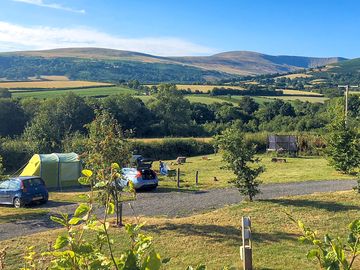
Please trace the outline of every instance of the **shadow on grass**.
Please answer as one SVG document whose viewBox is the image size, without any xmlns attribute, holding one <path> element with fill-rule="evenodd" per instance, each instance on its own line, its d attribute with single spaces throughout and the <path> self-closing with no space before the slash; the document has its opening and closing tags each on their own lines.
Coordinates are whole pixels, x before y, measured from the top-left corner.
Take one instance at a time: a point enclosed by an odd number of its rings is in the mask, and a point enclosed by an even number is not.
<svg viewBox="0 0 360 270">
<path fill-rule="evenodd" d="M 309 208 L 314 208 L 331 212 L 337 212 L 353 210 L 360 210 L 360 206 L 348 205 L 342 204 L 337 202 L 323 201 L 306 200 L 298 199 L 267 199 L 261 201 L 269 202 L 286 206 L 304 207 Z"/>
<path fill-rule="evenodd" d="M 202 225 L 198 224 L 175 224 L 167 223 L 160 226 L 151 225 L 143 227 L 145 231 L 147 231 L 158 234 L 165 231 L 172 232 L 186 236 L 199 236 L 207 238 L 211 241 L 220 242 L 226 242 L 231 245 L 240 246 L 242 242 L 241 237 L 241 229 L 237 227 L 231 226 L 222 226 L 210 224 L 206 224 Z M 296 242 L 298 235 L 284 232 L 278 231 L 271 233 L 259 233 L 255 231 L 253 234 L 253 241 L 258 243 L 267 242 L 277 243 L 285 240 L 288 241 L 292 241 Z"/>
</svg>

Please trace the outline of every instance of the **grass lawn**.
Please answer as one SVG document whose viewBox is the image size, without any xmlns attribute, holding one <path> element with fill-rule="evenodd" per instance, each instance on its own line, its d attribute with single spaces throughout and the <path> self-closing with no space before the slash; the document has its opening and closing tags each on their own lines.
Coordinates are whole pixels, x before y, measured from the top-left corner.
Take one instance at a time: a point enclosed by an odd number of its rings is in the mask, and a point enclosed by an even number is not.
<svg viewBox="0 0 360 270">
<path fill-rule="evenodd" d="M 57 97 L 63 95 L 67 93 L 72 92 L 80 96 L 106 96 L 120 94 L 133 94 L 137 93 L 136 90 L 128 89 L 129 88 L 120 87 L 114 86 L 116 87 L 107 87 L 85 88 L 74 89 L 56 90 L 48 90 L 30 91 L 20 92 L 14 91 L 12 94 L 13 97 L 18 98 L 34 97 L 35 98 L 46 98 Z"/>
<path fill-rule="evenodd" d="M 200 263 L 206 263 L 210 269 L 219 269 L 225 265 L 232 266 L 236 269 L 241 269 L 241 264 L 239 256 L 239 248 L 241 244 L 240 231 L 241 217 L 245 215 L 251 216 L 252 220 L 253 244 L 253 260 L 255 269 L 313 270 L 319 267 L 306 259 L 306 253 L 310 246 L 298 243 L 299 229 L 286 217 L 285 212 L 290 212 L 296 219 L 300 219 L 315 230 L 321 235 L 328 231 L 332 236 L 346 237 L 347 225 L 353 220 L 359 217 L 360 204 L 359 195 L 352 191 L 344 192 L 316 194 L 304 196 L 287 197 L 253 202 L 253 203 L 244 202 L 238 205 L 230 206 L 211 212 L 185 217 L 171 219 L 165 218 L 153 218 L 141 217 L 140 222 L 147 222 L 143 230 L 154 237 L 154 246 L 163 258 L 171 257 L 170 262 L 162 269 L 184 269 L 189 264 L 196 265 Z M 0 242 L 0 247 L 9 246 L 6 262 L 10 269 L 16 269 L 21 266 L 19 259 L 23 254 L 25 247 L 34 245 L 43 251 L 49 241 L 53 241 L 61 230 L 46 232 Z M 112 229 L 111 233 L 116 244 L 116 253 L 120 253 L 128 244 L 128 238 L 124 233 L 124 229 Z M 359 258 L 353 269 L 360 269 Z M 135 222 L 133 218 L 128 218 L 126 222 Z"/>
<path fill-rule="evenodd" d="M 271 162 L 271 155 L 260 155 L 261 163 L 265 166 L 266 170 L 259 178 L 265 183 L 273 183 L 292 182 L 316 180 L 332 180 L 353 179 L 356 177 L 346 175 L 336 172 L 333 168 L 329 166 L 327 160 L 321 157 L 286 158 L 287 163 L 275 163 Z M 187 158 L 187 164 L 170 166 L 171 161 L 165 161 L 169 164 L 171 169 L 175 169 L 180 168 L 181 178 L 181 186 L 185 188 L 195 188 L 195 176 L 197 169 L 199 172 L 199 184 L 198 188 L 203 189 L 227 187 L 231 185 L 227 182 L 235 176 L 230 171 L 221 169 L 219 168 L 223 166 L 221 154 L 214 155 L 208 155 L 208 160 L 204 160 L 201 156 Z M 161 176 L 159 186 L 172 188 L 176 186 L 176 182 L 168 177 Z M 158 169 L 159 165 L 158 162 L 154 162 L 153 168 Z M 214 177 L 216 177 L 218 181 L 214 181 Z"/>
</svg>

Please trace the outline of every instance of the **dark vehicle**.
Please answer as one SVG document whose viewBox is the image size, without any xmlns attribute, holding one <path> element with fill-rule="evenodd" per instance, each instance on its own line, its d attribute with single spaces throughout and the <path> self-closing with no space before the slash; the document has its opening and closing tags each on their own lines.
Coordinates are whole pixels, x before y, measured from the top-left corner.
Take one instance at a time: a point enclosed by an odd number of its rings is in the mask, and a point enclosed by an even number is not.
<svg viewBox="0 0 360 270">
<path fill-rule="evenodd" d="M 0 204 L 5 204 L 14 205 L 15 208 L 19 208 L 34 202 L 46 203 L 48 200 L 48 192 L 44 182 L 41 178 L 34 176 L 29 177 L 21 176 L 22 177 L 11 178 L 0 182 Z"/>
</svg>

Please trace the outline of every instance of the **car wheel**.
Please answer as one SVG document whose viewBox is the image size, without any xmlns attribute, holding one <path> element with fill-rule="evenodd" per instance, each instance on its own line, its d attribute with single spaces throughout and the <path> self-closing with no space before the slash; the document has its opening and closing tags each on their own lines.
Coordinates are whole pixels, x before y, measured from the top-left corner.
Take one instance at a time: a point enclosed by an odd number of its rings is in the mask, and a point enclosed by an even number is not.
<svg viewBox="0 0 360 270">
<path fill-rule="evenodd" d="M 13 204 L 15 208 L 20 208 L 24 205 L 23 204 L 20 198 L 16 197 L 15 199 L 14 197 Z"/>
<path fill-rule="evenodd" d="M 40 201 L 41 204 L 46 204 L 48 201 L 48 199 L 43 199 L 41 200 Z"/>
</svg>

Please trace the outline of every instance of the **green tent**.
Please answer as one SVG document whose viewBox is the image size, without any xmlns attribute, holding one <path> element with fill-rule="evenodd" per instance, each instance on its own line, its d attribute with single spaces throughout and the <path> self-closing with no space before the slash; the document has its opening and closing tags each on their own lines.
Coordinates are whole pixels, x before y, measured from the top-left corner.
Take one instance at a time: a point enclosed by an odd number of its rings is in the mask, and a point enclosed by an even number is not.
<svg viewBox="0 0 360 270">
<path fill-rule="evenodd" d="M 78 181 L 77 181 L 81 174 L 81 162 L 78 155 L 75 153 L 54 153 L 50 154 L 34 154 L 20 175 L 21 176 L 40 176 L 46 183 L 47 187 L 51 188 L 55 188 L 62 189 L 63 187 L 67 187 L 79 185 Z"/>
</svg>

